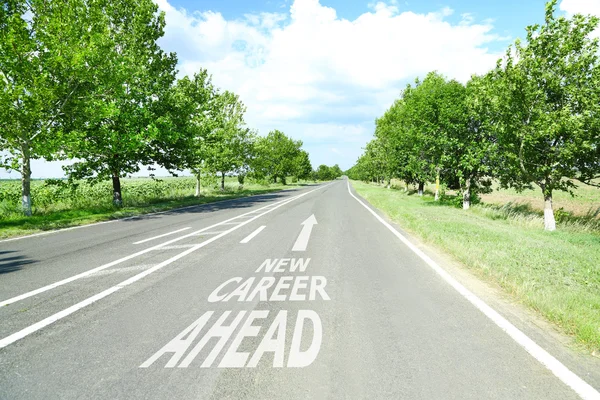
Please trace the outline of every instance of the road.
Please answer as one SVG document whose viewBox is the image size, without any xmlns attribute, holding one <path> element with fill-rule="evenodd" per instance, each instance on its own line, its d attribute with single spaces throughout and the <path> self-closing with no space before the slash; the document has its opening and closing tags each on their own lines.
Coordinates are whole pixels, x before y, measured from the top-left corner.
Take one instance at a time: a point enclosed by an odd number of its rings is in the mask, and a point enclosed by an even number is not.
<svg viewBox="0 0 600 400">
<path fill-rule="evenodd" d="M 277 193 L 189 208 L 0 243 L 0 365 L 0 399 L 518 399 L 578 399 L 584 393 L 595 399 L 594 388 L 554 373 L 480 310 L 398 237 L 350 193 L 346 180 Z"/>
</svg>

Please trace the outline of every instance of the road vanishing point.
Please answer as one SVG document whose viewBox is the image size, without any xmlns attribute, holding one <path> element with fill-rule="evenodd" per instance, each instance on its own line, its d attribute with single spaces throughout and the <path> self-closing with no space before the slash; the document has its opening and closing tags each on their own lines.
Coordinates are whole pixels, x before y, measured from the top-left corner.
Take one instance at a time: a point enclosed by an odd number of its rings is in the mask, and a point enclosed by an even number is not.
<svg viewBox="0 0 600 400">
<path fill-rule="evenodd" d="M 577 357 L 556 347 L 535 329 L 469 289 L 429 253 L 357 195 L 345 179 L 276 193 L 191 207 L 0 242 L 0 399 L 517 399 L 599 399 L 600 373 L 578 362 Z"/>
</svg>

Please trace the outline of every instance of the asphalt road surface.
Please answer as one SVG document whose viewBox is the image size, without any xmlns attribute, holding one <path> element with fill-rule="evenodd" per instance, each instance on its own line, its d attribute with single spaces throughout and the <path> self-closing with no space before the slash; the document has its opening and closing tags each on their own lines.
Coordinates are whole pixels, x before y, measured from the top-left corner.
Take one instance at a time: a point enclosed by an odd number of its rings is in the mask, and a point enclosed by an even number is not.
<svg viewBox="0 0 600 400">
<path fill-rule="evenodd" d="M 521 344 L 495 321 L 456 289 L 352 195 L 345 180 L 283 192 L 189 208 L 14 240 L 0 243 L 0 399 L 561 399 L 594 398 L 597 392 L 551 363 L 548 368 L 539 361 L 542 356 Z"/>
</svg>

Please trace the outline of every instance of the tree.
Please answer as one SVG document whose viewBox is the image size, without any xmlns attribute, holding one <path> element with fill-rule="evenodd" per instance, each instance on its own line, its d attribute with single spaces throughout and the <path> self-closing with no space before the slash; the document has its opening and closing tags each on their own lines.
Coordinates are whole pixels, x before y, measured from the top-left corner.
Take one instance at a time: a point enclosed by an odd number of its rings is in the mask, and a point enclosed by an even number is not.
<svg viewBox="0 0 600 400">
<path fill-rule="evenodd" d="M 541 189 L 545 202 L 544 217 L 546 230 L 555 231 L 555 220 L 552 205 L 553 191 L 569 191 L 576 186 L 570 179 L 597 175 L 600 171 L 600 165 L 598 161 L 600 140 L 598 125 L 600 102 L 600 67 L 598 61 L 598 41 L 589 37 L 598 25 L 598 17 L 576 15 L 569 19 L 554 16 L 557 0 L 553 0 L 546 4 L 545 24 L 529 26 L 527 30 L 527 43 L 522 45 L 518 40 L 507 52 L 506 56 L 490 74 L 490 89 L 493 93 L 496 115 L 495 128 L 498 144 L 496 171 L 502 186 L 522 190 L 535 184 Z"/>
<path fill-rule="evenodd" d="M 343 174 L 343 172 L 337 163 L 332 167 L 330 167 L 331 175 L 332 179 L 336 179 L 342 176 Z"/>
<path fill-rule="evenodd" d="M 305 150 L 300 150 L 295 160 L 294 165 L 294 172 L 295 176 L 299 179 L 309 179 L 311 175 L 312 171 L 312 166 L 310 161 L 308 152 L 304 151 Z"/>
<path fill-rule="evenodd" d="M 486 78 L 472 77 L 466 87 L 455 81 L 448 81 L 444 87 L 444 96 L 442 102 L 440 122 L 442 122 L 441 129 L 445 137 L 442 155 L 442 170 L 443 180 L 448 184 L 457 183 L 462 193 L 463 209 L 469 209 L 472 195 L 490 191 L 491 183 L 491 169 L 490 156 L 495 150 L 495 141 L 491 133 L 490 125 L 493 118 L 490 114 L 491 107 L 486 88 Z"/>
<path fill-rule="evenodd" d="M 211 171 L 221 173 L 221 189 L 224 190 L 225 175 L 229 172 L 239 171 L 247 166 L 250 158 L 250 153 L 252 150 L 254 137 L 250 130 L 245 125 L 243 118 L 245 111 L 245 107 L 236 95 L 227 91 L 217 96 L 215 105 L 216 111 L 216 119 L 214 127 L 207 140 L 207 145 L 206 168 Z"/>
<path fill-rule="evenodd" d="M 208 137 L 216 128 L 217 115 L 219 112 L 216 100 L 218 94 L 212 83 L 207 71 L 202 69 L 191 78 L 186 76 L 178 80 L 176 84 L 169 90 L 167 95 L 162 99 L 158 113 L 161 117 L 156 121 L 158 128 L 163 134 L 151 146 L 155 153 L 152 158 L 169 170 L 174 175 L 175 171 L 190 170 L 196 178 L 196 196 L 200 195 L 201 174 L 206 167 L 205 161 L 208 155 Z"/>
<path fill-rule="evenodd" d="M 315 172 L 315 177 L 316 175 L 317 180 L 323 181 L 327 181 L 332 179 L 332 174 L 331 169 L 326 165 L 322 164 L 321 163 Z"/>
<path fill-rule="evenodd" d="M 103 69 L 103 79 L 98 81 L 91 100 L 87 100 L 71 114 L 71 122 L 78 128 L 76 139 L 65 148 L 69 157 L 80 160 L 66 169 L 71 178 L 85 178 L 95 181 L 111 178 L 113 183 L 113 200 L 116 206 L 122 204 L 120 177 L 140 171 L 140 164 L 150 165 L 164 157 L 155 158 L 157 153 L 156 146 L 170 142 L 172 132 L 158 130 L 162 98 L 168 95 L 169 89 L 175 78 L 176 55 L 164 53 L 156 41 L 164 35 L 164 13 L 158 13 L 158 6 L 151 0 L 128 1 L 120 0 L 100 4 L 106 19 L 103 34 L 107 49 L 102 55 L 102 61 L 98 68 Z"/>
<path fill-rule="evenodd" d="M 31 160 L 39 158 L 52 159 L 61 156 L 60 145 L 68 140 L 69 130 L 60 122 L 75 99 L 88 99 L 96 77 L 103 74 L 101 65 L 106 47 L 104 33 L 104 15 L 95 3 L 91 4 L 84 0 L 66 0 L 58 2 L 50 2 L 43 0 L 13 0 L 4 2 L 0 8 L 0 130 L 4 148 L 9 154 L 2 162 L 1 167 L 20 172 L 22 181 L 22 205 L 25 215 L 31 215 Z"/>
<path fill-rule="evenodd" d="M 280 178 L 283 184 L 286 185 L 286 177 L 294 173 L 295 169 L 295 161 L 301 150 L 302 142 L 294 140 L 278 130 L 270 131 L 267 136 L 258 138 L 255 147 L 255 155 L 252 162 L 252 166 L 254 171 L 257 176 L 266 177 L 271 177 L 276 184 L 278 178 Z"/>
</svg>

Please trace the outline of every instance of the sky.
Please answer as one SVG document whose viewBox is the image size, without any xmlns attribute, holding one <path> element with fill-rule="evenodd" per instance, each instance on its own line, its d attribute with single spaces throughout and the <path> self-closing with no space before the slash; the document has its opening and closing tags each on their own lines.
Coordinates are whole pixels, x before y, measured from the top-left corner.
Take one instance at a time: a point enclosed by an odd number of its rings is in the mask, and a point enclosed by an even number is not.
<svg viewBox="0 0 600 400">
<path fill-rule="evenodd" d="M 406 85 L 434 70 L 465 83 L 472 74 L 482 74 L 491 69 L 515 39 L 525 37 L 525 26 L 543 22 L 545 0 L 385 0 L 154 0 L 166 16 L 166 33 L 159 43 L 165 51 L 178 53 L 178 77 L 207 69 L 218 87 L 237 93 L 247 107 L 246 122 L 263 136 L 275 128 L 303 142 L 314 168 L 321 164 L 338 164 L 344 171 L 352 166 L 373 134 L 375 119 L 383 114 Z M 570 15 L 580 12 L 600 15 L 600 0 L 559 0 L 559 13 Z M 61 163 L 37 160 L 32 163 L 33 178 L 62 177 Z M 19 174 L 0 171 L 0 177 L 18 178 Z M 143 167 L 138 176 L 148 176 L 147 170 Z M 167 174 L 159 168 L 158 175 Z"/>
</svg>

